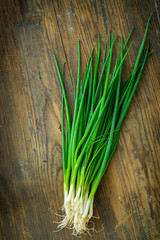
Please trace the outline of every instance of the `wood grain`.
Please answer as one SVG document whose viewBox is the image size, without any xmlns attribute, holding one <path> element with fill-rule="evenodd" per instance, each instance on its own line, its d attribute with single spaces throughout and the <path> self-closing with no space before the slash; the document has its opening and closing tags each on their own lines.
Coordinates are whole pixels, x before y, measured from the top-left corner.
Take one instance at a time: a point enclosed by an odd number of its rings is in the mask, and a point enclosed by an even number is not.
<svg viewBox="0 0 160 240">
<path fill-rule="evenodd" d="M 115 0 L 111 1 L 99 0 L 88 1 L 66 0 L 43 0 L 24 0 L 20 1 L 14 0 L 0 0 L 0 7 L 0 66 L 1 70 L 0 77 L 0 136 L 1 140 L 0 151 L 0 180 L 1 231 L 0 239 L 14 240 L 27 239 L 41 240 L 58 239 L 74 239 L 71 230 L 65 229 L 59 232 L 54 232 L 57 225 L 52 221 L 60 221 L 60 217 L 54 213 L 63 214 L 60 209 L 63 203 L 63 182 L 61 138 L 61 104 L 62 94 L 51 49 L 54 50 L 60 65 L 66 60 L 65 77 L 65 84 L 72 113 L 74 104 L 73 88 L 70 76 L 71 68 L 75 79 L 77 72 L 77 43 L 79 38 L 81 42 L 82 58 L 82 77 L 93 44 L 97 52 L 97 37 L 100 32 L 102 47 L 102 53 L 110 30 L 114 30 L 115 35 L 119 35 L 126 39 L 133 26 L 136 26 L 132 38 L 134 42 L 124 67 L 125 71 L 124 76 L 128 75 L 133 67 L 144 32 L 147 20 L 152 11 L 153 15 L 149 27 L 148 36 L 153 54 L 149 57 L 145 71 L 147 75 L 140 83 L 123 125 L 117 149 L 96 194 L 94 209 L 95 216 L 99 215 L 100 219 L 93 219 L 98 233 L 94 233 L 94 236 L 82 236 L 82 239 L 93 239 L 122 240 L 126 239 L 153 240 L 160 239 L 160 124 L 160 67 L 159 63 L 160 55 L 160 4 L 158 0 L 143 1 L 139 0 Z M 101 232 L 103 223 L 104 228 Z"/>
</svg>

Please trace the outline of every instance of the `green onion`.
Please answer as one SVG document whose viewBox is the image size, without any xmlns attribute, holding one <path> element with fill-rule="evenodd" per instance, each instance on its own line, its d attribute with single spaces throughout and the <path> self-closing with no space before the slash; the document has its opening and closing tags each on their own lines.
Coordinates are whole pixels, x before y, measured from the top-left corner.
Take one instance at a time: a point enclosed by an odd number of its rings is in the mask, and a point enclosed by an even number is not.
<svg viewBox="0 0 160 240">
<path fill-rule="evenodd" d="M 78 65 L 77 84 L 75 89 L 73 77 L 71 73 L 74 88 L 75 102 L 73 117 L 72 122 L 70 115 L 69 106 L 64 85 L 64 65 L 61 73 L 54 52 L 53 53 L 63 93 L 62 104 L 62 138 L 63 160 L 64 186 L 64 203 L 63 208 L 67 214 L 59 225 L 59 228 L 68 227 L 73 227 L 73 234 L 80 234 L 87 231 L 87 224 L 89 220 L 93 215 L 93 206 L 94 196 L 101 180 L 106 170 L 117 145 L 123 120 L 133 97 L 139 81 L 143 77 L 142 72 L 149 54 L 149 43 L 143 59 L 141 60 L 151 15 L 147 23 L 145 33 L 137 57 L 133 70 L 129 77 L 122 83 L 122 77 L 123 63 L 132 45 L 132 42 L 126 51 L 128 42 L 133 31 L 133 28 L 124 44 L 121 38 L 120 51 L 117 56 L 114 68 L 112 69 L 112 62 L 113 48 L 118 38 L 114 39 L 113 34 L 110 33 L 108 54 L 106 57 L 106 47 L 103 61 L 103 65 L 99 79 L 98 77 L 100 58 L 100 39 L 98 35 L 98 51 L 95 64 L 95 68 L 93 72 L 93 48 L 89 58 L 84 77 L 82 82 L 80 74 L 81 70 L 80 43 L 78 40 Z M 64 103 L 66 111 L 66 131 L 64 131 Z"/>
</svg>

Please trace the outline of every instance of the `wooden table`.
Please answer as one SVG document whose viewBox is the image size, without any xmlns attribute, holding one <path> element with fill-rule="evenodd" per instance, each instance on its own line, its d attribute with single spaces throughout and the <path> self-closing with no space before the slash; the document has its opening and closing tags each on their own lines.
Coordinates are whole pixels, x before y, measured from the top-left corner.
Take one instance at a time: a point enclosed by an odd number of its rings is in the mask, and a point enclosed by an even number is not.
<svg viewBox="0 0 160 240">
<path fill-rule="evenodd" d="M 103 51 L 110 30 L 114 30 L 115 36 L 120 35 L 125 40 L 134 25 L 135 29 L 131 38 L 134 42 L 125 65 L 125 75 L 129 74 L 133 68 L 137 53 L 144 34 L 146 23 L 151 12 L 154 12 L 149 27 L 148 36 L 153 54 L 149 57 L 145 71 L 147 75 L 141 80 L 123 125 L 117 149 L 96 194 L 94 208 L 95 216 L 99 215 L 100 219 L 93 219 L 98 233 L 95 232 L 93 238 L 86 234 L 80 239 L 128 240 L 132 239 L 145 240 L 160 240 L 160 64 L 160 1 L 156 0 L 141 1 L 131 0 L 115 0 L 111 1 L 97 0 L 76 0 L 24 0 L 20 1 L 12 0 L 0 0 L 0 46 L 1 66 L 0 97 L 1 104 L 0 113 L 0 134 L 1 140 L 0 151 L 0 158 L 1 162 L 0 175 L 1 182 L 0 187 L 1 196 L 0 200 L 1 210 L 1 232 L 0 239 L 15 240 L 27 240 L 76 239 L 72 234 L 71 230 L 65 229 L 59 232 L 55 232 L 57 225 L 52 221 L 60 221 L 60 217 L 54 213 L 62 214 L 60 209 L 63 204 L 63 185 L 61 129 L 61 105 L 62 93 L 51 49 L 54 50 L 60 65 L 66 60 L 65 77 L 65 84 L 72 113 L 74 100 L 72 82 L 70 76 L 70 68 L 76 80 L 78 52 L 77 48 L 78 38 L 81 42 L 82 62 L 82 76 L 93 44 L 97 53 L 97 37 L 99 32 Z"/>
</svg>

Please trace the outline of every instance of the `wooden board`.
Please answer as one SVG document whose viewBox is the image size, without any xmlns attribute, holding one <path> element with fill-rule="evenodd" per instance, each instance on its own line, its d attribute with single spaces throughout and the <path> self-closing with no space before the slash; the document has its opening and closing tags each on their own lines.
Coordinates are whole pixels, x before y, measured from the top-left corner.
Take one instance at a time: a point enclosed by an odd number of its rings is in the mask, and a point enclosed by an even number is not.
<svg viewBox="0 0 160 240">
<path fill-rule="evenodd" d="M 29 239 L 39 240 L 62 239 L 75 239 L 71 230 L 65 229 L 59 232 L 55 232 L 57 225 L 52 221 L 60 221 L 60 217 L 54 213 L 62 214 L 60 209 L 63 204 L 63 186 L 61 128 L 61 104 L 62 94 L 51 49 L 54 50 L 60 65 L 67 59 L 65 71 L 65 84 L 69 101 L 73 113 L 73 88 L 70 76 L 71 68 L 75 79 L 77 72 L 77 43 L 80 38 L 82 53 L 82 76 L 93 44 L 97 52 L 97 37 L 100 32 L 102 47 L 102 53 L 110 30 L 114 30 L 115 35 L 121 35 L 125 41 L 133 26 L 136 26 L 132 36 L 133 46 L 125 64 L 126 76 L 131 72 L 144 32 L 147 20 L 152 11 L 153 15 L 149 26 L 148 37 L 153 53 L 149 58 L 145 70 L 147 74 L 140 83 L 123 125 L 118 146 L 106 173 L 95 196 L 94 213 L 101 219 L 93 219 L 98 233 L 94 233 L 92 239 L 121 240 L 127 239 L 152 240 L 160 239 L 160 67 L 159 63 L 160 57 L 160 2 L 156 0 L 141 1 L 131 0 L 98 0 L 89 1 L 63 0 L 24 0 L 20 1 L 12 0 L 0 0 L 0 7 L 0 66 L 1 70 L 0 79 L 0 135 L 1 139 L 0 152 L 0 180 L 1 232 L 0 239 L 14 240 Z M 85 235 L 80 239 L 90 239 L 90 235 Z"/>
</svg>

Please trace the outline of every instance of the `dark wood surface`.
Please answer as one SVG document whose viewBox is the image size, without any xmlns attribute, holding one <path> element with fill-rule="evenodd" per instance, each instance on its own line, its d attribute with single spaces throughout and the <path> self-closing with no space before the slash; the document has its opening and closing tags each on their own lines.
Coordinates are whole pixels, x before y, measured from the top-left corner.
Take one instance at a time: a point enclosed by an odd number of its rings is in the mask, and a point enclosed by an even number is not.
<svg viewBox="0 0 160 240">
<path fill-rule="evenodd" d="M 62 94 L 51 49 L 54 50 L 60 65 L 67 59 L 65 71 L 65 83 L 70 104 L 73 112 L 73 88 L 70 76 L 70 68 L 76 80 L 77 66 L 77 43 L 79 38 L 81 42 L 82 58 L 82 75 L 93 44 L 97 52 L 97 37 L 100 32 L 103 53 L 105 42 L 108 38 L 109 30 L 114 30 L 115 36 L 119 35 L 126 39 L 133 26 L 135 27 L 131 40 L 135 40 L 125 64 L 125 75 L 130 74 L 144 33 L 147 20 L 152 11 L 153 15 L 149 26 L 148 37 L 153 53 L 149 58 L 145 69 L 146 75 L 139 85 L 123 125 L 118 146 L 110 164 L 96 194 L 94 208 L 95 216 L 99 215 L 100 219 L 93 219 L 98 233 L 95 232 L 93 237 L 85 235 L 80 239 L 128 240 L 132 239 L 145 240 L 160 240 L 160 63 L 160 1 L 156 0 L 143 1 L 139 0 L 115 0 L 111 1 L 97 0 L 90 1 L 84 0 L 79 1 L 73 0 L 0 0 L 0 66 L 1 70 L 0 77 L 0 136 L 1 140 L 0 144 L 0 187 L 1 231 L 0 239 L 15 240 L 28 240 L 75 239 L 71 230 L 65 229 L 59 232 L 55 232 L 57 225 L 52 221 L 60 221 L 60 217 L 54 213 L 62 214 L 60 209 L 63 203 L 63 182 L 61 138 L 61 98 Z"/>
</svg>

